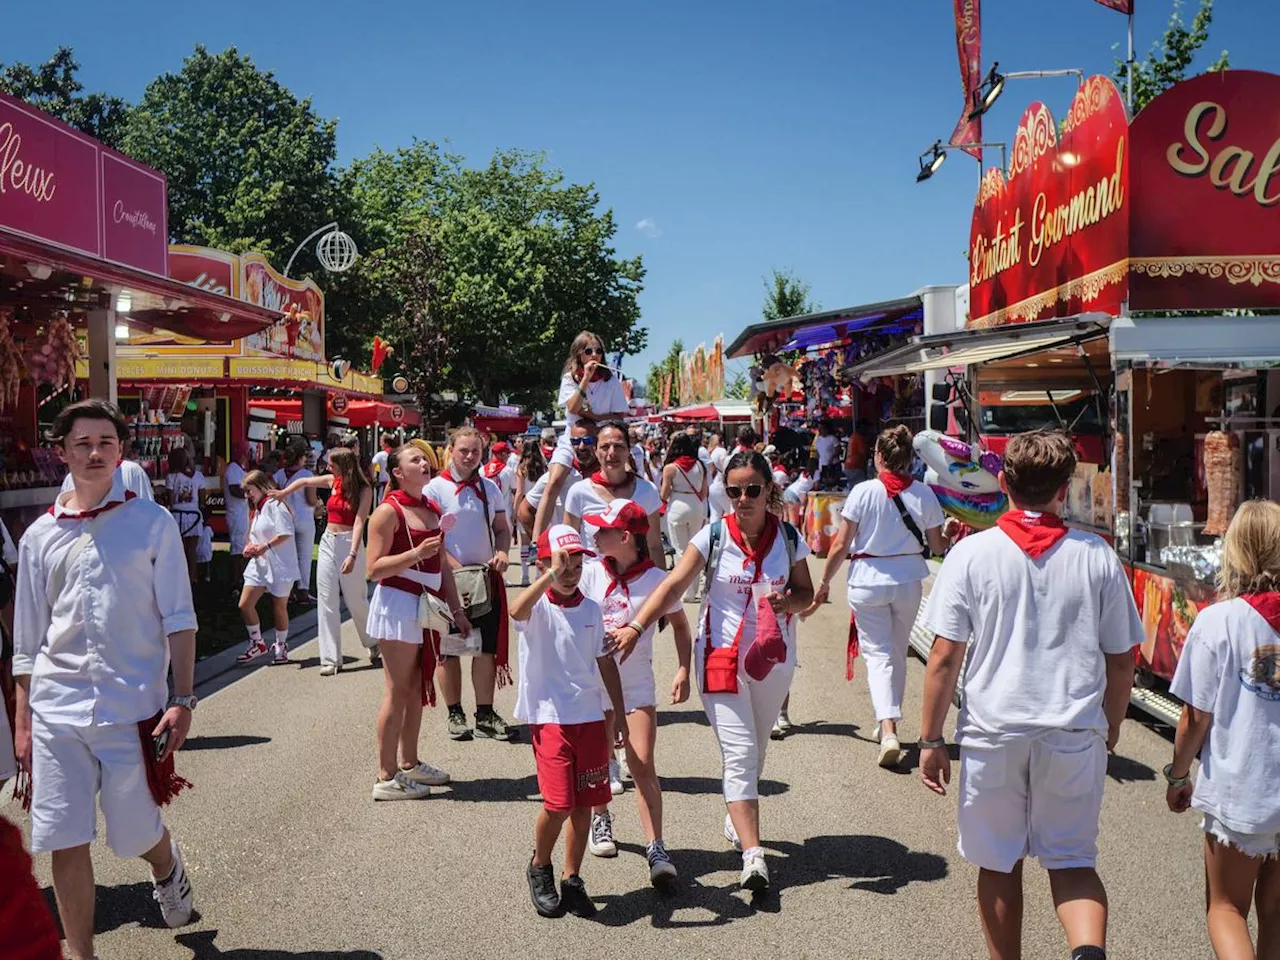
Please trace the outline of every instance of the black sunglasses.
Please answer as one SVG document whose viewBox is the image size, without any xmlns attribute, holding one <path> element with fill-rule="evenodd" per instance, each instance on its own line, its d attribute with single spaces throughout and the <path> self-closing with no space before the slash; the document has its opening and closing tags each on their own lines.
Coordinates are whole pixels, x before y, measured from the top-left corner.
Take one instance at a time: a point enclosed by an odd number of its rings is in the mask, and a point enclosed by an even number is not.
<svg viewBox="0 0 1280 960">
<path fill-rule="evenodd" d="M 595 446 L 596 442 L 596 439 L 592 437 L 580 437 L 578 438 L 571 438 L 571 445 L 576 447 L 581 446 Z"/>
<path fill-rule="evenodd" d="M 745 494 L 748 499 L 757 499 L 762 493 L 764 488 L 763 484 L 757 483 L 751 483 L 744 487 L 738 486 L 726 486 L 725 490 L 728 496 L 732 500 L 738 500 Z"/>
<path fill-rule="evenodd" d="M 591 355 L 604 356 L 604 351 L 602 348 L 591 346 L 587 346 L 582 348 L 581 352 L 585 355 Z"/>
</svg>

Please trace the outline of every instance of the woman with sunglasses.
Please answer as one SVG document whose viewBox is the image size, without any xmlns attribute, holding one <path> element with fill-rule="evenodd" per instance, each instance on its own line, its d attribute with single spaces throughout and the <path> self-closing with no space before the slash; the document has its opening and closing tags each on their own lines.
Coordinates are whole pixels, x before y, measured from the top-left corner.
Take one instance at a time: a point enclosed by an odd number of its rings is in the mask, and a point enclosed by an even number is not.
<svg viewBox="0 0 1280 960">
<path fill-rule="evenodd" d="M 599 423 L 629 415 L 630 407 L 619 380 L 605 363 L 603 342 L 597 335 L 584 330 L 575 337 L 563 370 L 557 402 L 566 410 L 566 430 L 561 434 L 549 463 L 547 493 L 538 505 L 532 534 L 534 542 L 549 525 L 552 506 L 559 500 L 567 485 L 567 479 L 574 460 L 574 453 L 570 439 L 573 426 L 583 420 Z"/>
<path fill-rule="evenodd" d="M 788 692 L 796 661 L 795 615 L 807 607 L 814 593 L 806 561 L 809 550 L 797 531 L 774 515 L 781 498 L 767 461 L 758 453 L 742 451 L 730 458 L 725 468 L 726 492 L 734 504 L 734 512 L 698 531 L 666 580 L 655 590 L 627 626 L 611 632 L 621 661 L 629 657 L 639 638 L 706 569 L 708 576 L 707 590 L 699 620 L 694 662 L 700 696 L 723 757 L 723 793 L 729 810 L 724 823 L 725 837 L 743 854 L 742 885 L 753 892 L 768 890 L 769 876 L 760 840 L 759 783 L 771 729 Z M 779 659 L 778 642 L 786 645 Z M 775 621 L 761 619 L 771 613 Z"/>
</svg>

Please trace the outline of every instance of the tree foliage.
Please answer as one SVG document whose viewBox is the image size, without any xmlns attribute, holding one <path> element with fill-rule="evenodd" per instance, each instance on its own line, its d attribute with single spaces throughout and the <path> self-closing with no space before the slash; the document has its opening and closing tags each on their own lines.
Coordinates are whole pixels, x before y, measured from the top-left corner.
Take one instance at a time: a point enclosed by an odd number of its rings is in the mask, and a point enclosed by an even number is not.
<svg viewBox="0 0 1280 960">
<path fill-rule="evenodd" d="M 765 321 L 770 321 L 808 314 L 816 311 L 819 307 L 809 299 L 810 285 L 800 280 L 788 271 L 774 269 L 770 279 L 765 281 L 765 297 L 762 307 L 762 316 Z"/>
<path fill-rule="evenodd" d="M 68 124 L 83 133 L 118 150 L 121 146 L 131 110 L 124 100 L 101 93 L 84 94 L 84 87 L 77 77 L 80 66 L 70 47 L 59 47 L 49 60 L 34 67 L 23 63 L 0 64 L 0 90 L 25 101 Z"/>
<path fill-rule="evenodd" d="M 680 367 L 683 350 L 683 341 L 678 339 L 673 342 L 664 358 L 659 362 L 651 364 L 646 379 L 646 395 L 650 404 L 656 407 L 661 405 L 663 400 L 663 380 L 669 374 L 671 379 L 670 398 L 670 406 L 680 406 L 683 400 L 680 396 Z"/>
<path fill-rule="evenodd" d="M 741 400 L 749 400 L 751 393 L 751 384 L 746 374 L 740 370 L 735 372 L 732 378 L 726 385 L 724 395 L 726 399 Z"/>
<path fill-rule="evenodd" d="M 1189 28 L 1184 24 L 1181 13 L 1182 0 L 1174 0 L 1170 21 L 1161 40 L 1153 45 L 1146 58 L 1137 60 L 1134 66 L 1134 79 L 1133 102 L 1135 115 L 1162 92 L 1184 79 L 1199 53 L 1208 40 L 1213 11 L 1213 0 L 1202 0 Z M 1206 69 L 1210 72 L 1229 69 L 1228 53 L 1224 50 Z M 1128 69 L 1125 61 L 1117 61 L 1115 75 L 1117 83 L 1123 90 L 1128 79 Z"/>
</svg>

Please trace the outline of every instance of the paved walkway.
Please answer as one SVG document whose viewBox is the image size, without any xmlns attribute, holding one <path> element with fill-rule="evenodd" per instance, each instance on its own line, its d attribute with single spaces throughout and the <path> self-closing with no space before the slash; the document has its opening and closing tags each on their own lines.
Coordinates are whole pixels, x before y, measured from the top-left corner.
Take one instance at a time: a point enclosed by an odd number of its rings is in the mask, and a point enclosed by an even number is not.
<svg viewBox="0 0 1280 960">
<path fill-rule="evenodd" d="M 295 666 L 257 669 L 204 700 L 178 769 L 198 786 L 177 801 L 168 818 L 183 846 L 201 917 L 181 932 L 161 928 L 142 863 L 118 861 L 101 842 L 95 848 L 99 888 L 98 950 L 104 960 L 179 958 L 405 960 L 409 958 L 604 957 L 966 958 L 984 955 L 974 902 L 975 873 L 955 852 L 955 798 L 936 798 L 919 783 L 912 755 L 897 774 L 875 768 L 874 726 L 861 669 L 853 685 L 844 681 L 845 610 L 841 599 L 804 624 L 791 709 L 798 731 L 770 749 L 761 812 L 776 892 L 756 907 L 736 887 L 740 859 L 722 841 L 718 751 L 697 701 L 661 710 L 657 758 L 666 796 L 666 838 L 683 880 L 676 894 L 663 898 L 650 888 L 632 792 L 615 802 L 621 856 L 609 861 L 588 858 L 583 875 L 601 910 L 597 922 L 540 919 L 529 904 L 523 873 L 537 807 L 533 760 L 528 744 L 454 743 L 444 735 L 442 708 L 424 717 L 423 756 L 449 770 L 457 782 L 426 801 L 374 804 L 368 794 L 375 772 L 373 726 L 383 678 L 353 655 L 360 647 L 347 623 L 347 669 L 335 678 L 320 678 L 314 641 L 294 649 Z M 1210 956 L 1203 920 L 1198 818 L 1167 813 L 1158 771 L 1171 754 L 1169 735 L 1130 720 L 1111 764 L 1102 825 L 1101 869 L 1113 907 L 1110 953 L 1123 958 Z M 1043 871 L 1029 866 L 1025 941 L 1029 958 L 1065 956 Z M 910 661 L 904 740 L 918 734 L 922 665 Z M 659 640 L 659 691 L 675 666 L 672 649 Z M 510 717 L 513 694 L 499 695 L 498 710 Z M 48 857 L 37 868 L 48 885 Z"/>
</svg>

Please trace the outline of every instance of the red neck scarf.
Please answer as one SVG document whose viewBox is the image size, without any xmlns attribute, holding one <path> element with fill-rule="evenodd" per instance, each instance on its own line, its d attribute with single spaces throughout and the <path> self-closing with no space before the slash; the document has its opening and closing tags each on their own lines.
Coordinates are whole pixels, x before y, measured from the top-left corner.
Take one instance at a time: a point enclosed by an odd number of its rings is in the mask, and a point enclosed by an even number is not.
<svg viewBox="0 0 1280 960">
<path fill-rule="evenodd" d="M 607 379 L 610 373 L 602 366 L 597 366 L 592 375 L 592 381 L 596 382 Z"/>
<path fill-rule="evenodd" d="M 699 462 L 697 457 L 691 456 L 678 456 L 673 462 L 681 471 L 688 472 Z"/>
<path fill-rule="evenodd" d="M 559 593 L 552 588 L 548 588 L 545 595 L 549 602 L 555 605 L 563 607 L 577 607 L 585 597 L 577 587 L 569 597 Z"/>
<path fill-rule="evenodd" d="M 427 510 L 440 516 L 441 512 L 439 506 L 432 501 L 420 496 L 415 498 L 402 489 L 389 490 L 384 496 L 384 500 L 393 502 L 403 507 L 413 507 Z"/>
<path fill-rule="evenodd" d="M 879 474 L 878 478 L 885 487 L 887 495 L 890 499 L 901 494 L 905 490 L 911 486 L 913 479 L 910 475 L 886 471 Z"/>
<path fill-rule="evenodd" d="M 614 558 L 602 555 L 601 559 L 610 581 L 605 593 L 606 598 L 617 588 L 621 589 L 624 595 L 630 599 L 629 584 L 637 579 L 647 571 L 656 567 L 653 561 L 647 557 L 634 564 L 626 571 L 621 573 L 617 572 L 617 562 Z"/>
<path fill-rule="evenodd" d="M 1241 596 L 1255 611 L 1265 619 L 1274 631 L 1280 634 L 1280 592 L 1272 592 L 1245 594 Z"/>
<path fill-rule="evenodd" d="M 737 514 L 729 514 L 723 518 L 726 530 L 733 541 L 745 556 L 743 571 L 752 563 L 756 568 L 753 581 L 761 578 L 763 574 L 763 563 L 771 551 L 779 529 L 779 521 L 771 514 L 766 514 L 765 527 L 757 540 L 754 548 L 749 548 L 741 531 Z"/>
<path fill-rule="evenodd" d="M 479 497 L 481 488 L 481 471 L 477 470 L 469 479 L 463 480 L 459 480 L 453 476 L 450 469 L 447 468 L 441 472 L 440 476 L 444 479 L 455 484 L 455 495 L 459 494 L 465 487 L 472 487 Z"/>
<path fill-rule="evenodd" d="M 490 479 L 497 477 L 506 467 L 506 460 L 498 457 L 487 462 L 482 469 L 484 476 Z"/>
<path fill-rule="evenodd" d="M 56 514 L 52 504 L 47 511 L 59 520 L 88 520 L 114 509 L 131 500 L 136 499 L 136 495 L 133 491 L 125 490 L 123 500 L 112 500 L 86 511 L 78 512 L 64 511 L 60 516 Z"/>
<path fill-rule="evenodd" d="M 552 457 L 555 451 L 555 447 L 540 446 L 540 448 L 545 459 L 549 461 Z"/>
<path fill-rule="evenodd" d="M 612 493 L 627 486 L 632 483 L 635 479 L 631 474 L 626 474 L 623 480 L 617 483 L 610 482 L 605 476 L 602 470 L 598 469 L 591 476 L 592 483 L 608 490 Z"/>
<path fill-rule="evenodd" d="M 998 518 L 997 525 L 1021 549 L 1032 559 L 1037 559 L 1053 547 L 1068 531 L 1061 518 L 1054 514 L 1044 513 L 1037 516 L 1028 516 L 1023 510 L 1009 510 Z"/>
</svg>

